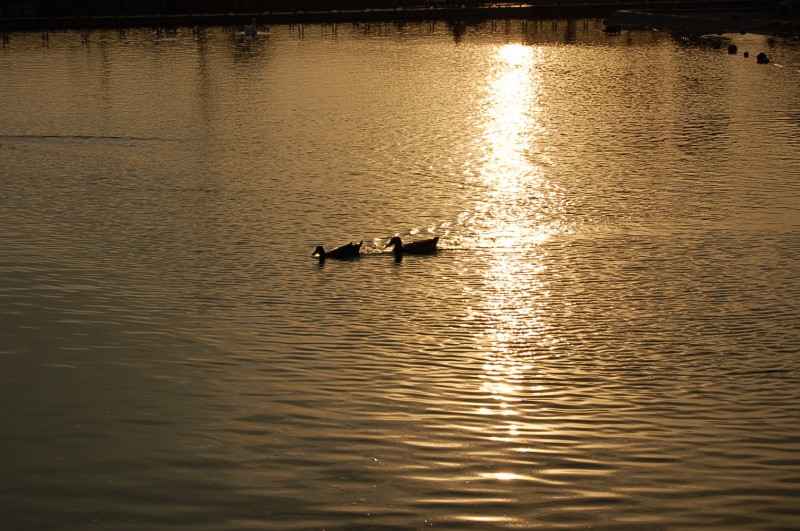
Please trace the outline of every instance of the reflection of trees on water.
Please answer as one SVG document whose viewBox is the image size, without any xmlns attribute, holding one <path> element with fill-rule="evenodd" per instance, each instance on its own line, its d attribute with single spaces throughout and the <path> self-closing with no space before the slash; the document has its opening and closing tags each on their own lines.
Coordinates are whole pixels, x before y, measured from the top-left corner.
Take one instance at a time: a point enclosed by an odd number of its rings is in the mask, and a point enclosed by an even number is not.
<svg viewBox="0 0 800 531">
<path fill-rule="evenodd" d="M 200 30 L 195 33 L 196 53 L 197 53 L 196 70 L 197 82 L 195 85 L 198 111 L 202 124 L 209 129 L 213 123 L 213 116 L 211 109 L 214 102 L 213 100 L 212 79 L 210 68 L 209 50 L 208 39 L 205 31 Z"/>
<path fill-rule="evenodd" d="M 576 40 L 576 26 L 574 18 L 566 21 L 564 34 L 563 38 L 566 43 L 574 43 Z"/>
<path fill-rule="evenodd" d="M 242 26 L 231 26 L 227 27 L 223 30 L 232 46 L 226 48 L 236 63 L 248 64 L 259 60 L 268 48 L 267 44 L 269 40 L 269 29 L 265 26 L 261 26 L 256 23 L 257 32 L 256 36 L 246 35 Z"/>
<path fill-rule="evenodd" d="M 460 43 L 463 36 L 467 29 L 467 24 L 463 21 L 449 21 L 448 26 L 453 36 L 454 40 L 456 44 Z"/>
<path fill-rule="evenodd" d="M 600 19 L 497 20 L 473 21 L 459 19 L 457 20 L 436 20 L 414 21 L 405 20 L 320 24 L 298 24 L 289 26 L 296 37 L 304 37 L 306 28 L 321 28 L 322 36 L 337 36 L 340 29 L 344 31 L 349 27 L 359 34 L 381 36 L 400 34 L 435 35 L 445 31 L 450 34 L 456 44 L 463 42 L 472 34 L 493 35 L 505 41 L 512 40 L 531 45 L 539 44 L 568 42 L 582 44 L 626 44 L 652 42 L 664 36 L 655 32 L 632 32 L 624 39 L 610 36 L 602 30 L 606 27 Z M 309 30 L 314 34 L 320 34 L 319 29 Z"/>
<path fill-rule="evenodd" d="M 647 32 L 630 33 L 626 41 L 616 40 L 603 31 L 605 27 L 601 19 L 537 19 L 521 20 L 492 20 L 471 22 L 462 20 L 445 22 L 447 29 L 453 37 L 455 43 L 460 43 L 471 33 L 496 36 L 511 39 L 520 39 L 524 44 L 567 43 L 591 44 L 596 43 L 606 44 L 613 43 L 617 44 L 622 43 L 629 45 L 635 42 L 648 42 L 658 39 L 660 35 Z M 434 22 L 430 27 L 430 34 L 438 30 L 441 26 Z"/>
</svg>

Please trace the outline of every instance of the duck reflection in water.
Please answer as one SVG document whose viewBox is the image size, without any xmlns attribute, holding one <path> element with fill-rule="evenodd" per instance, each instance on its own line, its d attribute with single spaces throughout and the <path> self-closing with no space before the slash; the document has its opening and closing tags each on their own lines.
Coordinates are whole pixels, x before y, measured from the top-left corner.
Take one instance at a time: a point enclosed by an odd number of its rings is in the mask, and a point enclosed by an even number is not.
<svg viewBox="0 0 800 531">
<path fill-rule="evenodd" d="M 393 253 L 396 262 L 401 262 L 404 254 L 423 255 L 435 254 L 437 252 L 438 236 L 432 238 L 404 244 L 399 236 L 395 236 L 391 238 L 387 247 L 393 246 Z"/>
<path fill-rule="evenodd" d="M 325 251 L 323 246 L 317 246 L 315 250 L 312 254 L 312 256 L 318 256 L 320 264 L 323 264 L 327 258 L 334 259 L 350 259 L 360 257 L 360 249 L 363 243 L 363 240 L 358 243 L 351 242 L 327 252 Z"/>
</svg>

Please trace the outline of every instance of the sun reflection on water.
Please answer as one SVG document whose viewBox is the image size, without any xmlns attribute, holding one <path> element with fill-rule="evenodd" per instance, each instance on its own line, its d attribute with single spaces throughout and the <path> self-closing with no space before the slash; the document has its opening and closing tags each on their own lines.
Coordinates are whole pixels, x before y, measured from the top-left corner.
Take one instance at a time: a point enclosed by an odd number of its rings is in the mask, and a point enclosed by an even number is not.
<svg viewBox="0 0 800 531">
<path fill-rule="evenodd" d="M 480 302 L 473 310 L 472 320 L 487 351 L 483 368 L 481 391 L 487 398 L 477 413 L 496 418 L 499 424 L 492 427 L 490 439 L 511 441 L 542 427 L 528 425 L 524 416 L 525 399 L 533 392 L 529 380 L 538 352 L 551 348 L 555 341 L 548 333 L 544 317 L 543 301 L 548 297 L 547 285 L 542 279 L 546 264 L 542 244 L 554 234 L 552 212 L 558 209 L 560 191 L 547 181 L 547 158 L 537 150 L 540 138 L 548 133 L 542 114 L 542 82 L 539 70 L 543 52 L 540 48 L 509 43 L 498 48 L 488 71 L 484 102 L 479 119 L 483 128 L 482 143 L 474 173 L 483 192 L 472 215 L 478 248 L 488 250 L 483 256 L 487 260 Z M 502 480 L 511 479 L 513 475 L 495 477 Z"/>
<path fill-rule="evenodd" d="M 522 252 L 547 240 L 552 234 L 557 221 L 552 215 L 559 210 L 560 189 L 545 178 L 545 170 L 551 162 L 541 140 L 548 134 L 541 101 L 544 96 L 541 68 L 543 49 L 519 44 L 508 44 L 498 48 L 488 69 L 482 107 L 477 119 L 483 131 L 479 148 L 474 161 L 470 162 L 468 172 L 474 175 L 484 195 L 473 213 L 467 214 L 469 224 L 474 224 L 487 246 Z"/>
<path fill-rule="evenodd" d="M 536 170 L 525 157 L 527 147 L 541 131 L 536 117 L 542 111 L 537 101 L 541 87 L 536 82 L 536 63 L 538 58 L 535 48 L 520 45 L 506 45 L 499 49 L 494 67 L 490 72 L 484 111 L 484 137 L 485 147 L 481 164 L 481 177 L 494 186 L 498 194 L 512 195 L 523 187 L 530 174 Z"/>
</svg>

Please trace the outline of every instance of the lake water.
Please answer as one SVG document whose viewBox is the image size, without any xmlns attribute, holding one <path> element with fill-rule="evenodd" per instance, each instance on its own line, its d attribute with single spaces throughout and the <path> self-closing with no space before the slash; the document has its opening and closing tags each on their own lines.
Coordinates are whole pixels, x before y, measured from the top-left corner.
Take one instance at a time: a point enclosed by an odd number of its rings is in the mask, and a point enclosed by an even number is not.
<svg viewBox="0 0 800 531">
<path fill-rule="evenodd" d="M 789 529 L 800 523 L 800 44 L 738 34 L 739 55 L 681 42 L 663 33 L 602 34 L 600 21 L 497 22 L 454 29 L 442 23 L 264 27 L 254 40 L 227 29 L 10 34 L 0 50 L 0 518 L 8 529 L 310 529 L 694 528 Z M 396 262 L 383 246 L 394 233 L 408 241 L 438 234 L 440 253 Z M 310 255 L 316 245 L 332 246 L 364 240 L 361 259 L 320 263 Z M 771 55 L 769 66 L 755 63 L 760 50 Z"/>
</svg>

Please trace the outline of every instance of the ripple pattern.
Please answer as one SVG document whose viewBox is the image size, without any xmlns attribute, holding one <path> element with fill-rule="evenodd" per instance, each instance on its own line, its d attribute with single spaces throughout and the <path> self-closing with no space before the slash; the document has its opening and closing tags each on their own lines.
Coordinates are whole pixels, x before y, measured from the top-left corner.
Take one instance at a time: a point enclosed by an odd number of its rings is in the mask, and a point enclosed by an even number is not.
<svg viewBox="0 0 800 531">
<path fill-rule="evenodd" d="M 486 22 L 460 29 L 441 24 L 273 27 L 252 41 L 232 29 L 108 32 L 12 35 L 0 54 L 4 102 L 0 109 L 0 420 L 0 496 L 3 524 L 16 529 L 101 526 L 108 529 L 571 529 L 798 528 L 800 417 L 800 272 L 798 50 L 789 43 L 772 43 L 770 67 L 649 33 L 608 38 L 599 21 Z M 440 252 L 395 262 L 384 246 L 393 233 L 410 240 L 438 234 Z M 333 246 L 363 239 L 365 252 L 358 260 L 320 264 L 310 256 L 315 245 Z M 746 35 L 747 46 L 771 45 Z"/>
</svg>

